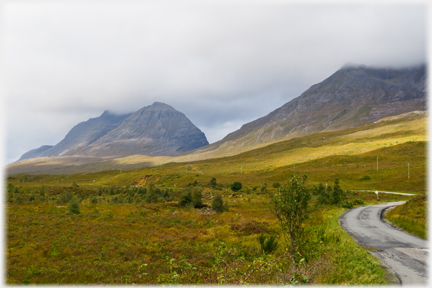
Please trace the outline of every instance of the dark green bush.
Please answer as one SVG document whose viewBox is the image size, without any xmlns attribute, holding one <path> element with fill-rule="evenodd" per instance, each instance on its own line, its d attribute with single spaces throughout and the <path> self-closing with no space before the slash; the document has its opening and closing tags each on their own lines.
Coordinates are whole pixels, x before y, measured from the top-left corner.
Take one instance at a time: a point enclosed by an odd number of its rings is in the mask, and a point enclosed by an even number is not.
<svg viewBox="0 0 432 288">
<path fill-rule="evenodd" d="M 72 214 L 80 214 L 80 199 L 74 196 L 71 200 L 68 206 L 68 211 Z"/>
<path fill-rule="evenodd" d="M 362 199 L 358 198 L 356 199 L 354 199 L 353 202 L 354 205 L 363 205 L 364 203 L 364 201 Z"/>
<path fill-rule="evenodd" d="M 185 206 L 191 205 L 195 208 L 199 208 L 203 207 L 202 198 L 202 189 L 198 188 L 188 188 L 182 192 L 181 197 L 180 195 L 179 205 L 184 207 Z"/>
<path fill-rule="evenodd" d="M 239 182 L 235 182 L 231 184 L 231 187 L 230 187 L 233 192 L 237 192 L 238 191 L 242 188 L 242 184 Z"/>
<path fill-rule="evenodd" d="M 217 179 L 213 177 L 210 181 L 210 186 L 213 188 L 215 188 L 217 184 L 216 180 Z"/>
<path fill-rule="evenodd" d="M 366 180 L 370 180 L 371 179 L 369 175 L 366 175 L 362 177 L 361 176 L 360 180 L 365 181 Z"/>
<path fill-rule="evenodd" d="M 218 195 L 216 195 L 212 201 L 212 209 L 216 211 L 217 213 L 221 213 L 225 211 L 228 211 L 228 208 L 226 204 L 224 204 L 222 197 L 219 193 Z"/>
<path fill-rule="evenodd" d="M 350 209 L 353 208 L 354 205 L 353 202 L 349 201 L 344 201 L 346 202 L 342 202 L 341 206 L 344 208 Z"/>
</svg>

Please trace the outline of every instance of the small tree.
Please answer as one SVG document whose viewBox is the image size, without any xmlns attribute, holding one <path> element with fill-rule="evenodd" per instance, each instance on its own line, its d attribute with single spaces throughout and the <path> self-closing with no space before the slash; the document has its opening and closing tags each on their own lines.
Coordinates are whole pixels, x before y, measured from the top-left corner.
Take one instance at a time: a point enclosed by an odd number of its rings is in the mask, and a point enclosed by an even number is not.
<svg viewBox="0 0 432 288">
<path fill-rule="evenodd" d="M 272 203 L 271 210 L 278 220 L 281 227 L 284 238 L 291 253 L 291 258 L 293 263 L 297 262 L 296 256 L 303 238 L 304 230 L 302 226 L 303 222 L 308 218 L 308 203 L 311 198 L 310 190 L 305 185 L 307 175 L 297 176 L 298 175 L 293 175 L 288 185 L 284 187 L 279 188 L 278 192 L 272 198 Z"/>
<path fill-rule="evenodd" d="M 344 195 L 343 196 L 343 191 L 340 187 L 339 185 L 339 181 L 336 177 L 335 181 L 335 185 L 334 185 L 332 193 L 330 195 L 330 200 L 331 204 L 339 204 L 341 201 Z"/>
<path fill-rule="evenodd" d="M 158 197 L 155 185 L 154 183 L 148 183 L 146 191 L 147 189 L 146 202 L 149 203 L 154 203 L 158 202 Z"/>
<path fill-rule="evenodd" d="M 212 209 L 216 211 L 217 213 L 221 213 L 225 211 L 228 211 L 228 208 L 226 204 L 224 204 L 222 197 L 219 193 L 218 195 L 216 195 L 212 201 Z"/>
<path fill-rule="evenodd" d="M 330 197 L 328 193 L 327 193 L 325 188 L 323 184 L 321 183 L 319 183 L 317 190 L 318 199 L 316 203 L 319 204 L 329 204 L 329 197 Z"/>
<path fill-rule="evenodd" d="M 73 196 L 73 195 L 70 191 L 66 191 L 61 194 L 60 195 L 57 201 L 58 204 L 63 204 L 68 203 L 72 200 Z"/>
<path fill-rule="evenodd" d="M 202 190 L 198 188 L 194 188 L 192 191 L 191 198 L 191 202 L 195 209 L 196 208 L 201 208 L 203 207 L 202 198 Z"/>
<path fill-rule="evenodd" d="M 80 199 L 78 199 L 75 195 L 71 200 L 68 206 L 68 211 L 72 214 L 80 214 Z"/>
<path fill-rule="evenodd" d="M 210 186 L 213 188 L 215 188 L 217 184 L 216 180 L 217 179 L 213 177 L 210 181 Z"/>
<path fill-rule="evenodd" d="M 231 187 L 230 187 L 233 192 L 237 192 L 238 191 L 242 188 L 242 184 L 239 182 L 235 182 L 231 184 Z"/>
</svg>

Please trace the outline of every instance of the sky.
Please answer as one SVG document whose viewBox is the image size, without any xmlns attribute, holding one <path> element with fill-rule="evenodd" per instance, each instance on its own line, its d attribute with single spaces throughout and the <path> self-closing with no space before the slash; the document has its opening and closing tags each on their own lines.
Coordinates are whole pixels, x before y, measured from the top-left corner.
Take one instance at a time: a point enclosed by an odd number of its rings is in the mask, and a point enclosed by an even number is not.
<svg viewBox="0 0 432 288">
<path fill-rule="evenodd" d="M 346 64 L 358 64 L 379 67 L 404 67 L 427 63 L 427 14 L 429 7 L 425 1 L 363 1 L 352 3 L 312 1 L 306 4 L 296 1 L 205 1 L 118 1 L 36 1 L 3 1 L 1 9 L 1 31 L 3 90 L 1 119 L 4 124 L 4 159 L 7 164 L 16 161 L 23 153 L 43 145 L 54 145 L 61 141 L 73 126 L 90 118 L 98 117 L 106 110 L 118 113 L 134 112 L 157 101 L 165 103 L 186 115 L 206 136 L 210 143 L 215 142 L 249 122 L 264 116 L 298 96 L 311 86 L 322 81 Z"/>
</svg>

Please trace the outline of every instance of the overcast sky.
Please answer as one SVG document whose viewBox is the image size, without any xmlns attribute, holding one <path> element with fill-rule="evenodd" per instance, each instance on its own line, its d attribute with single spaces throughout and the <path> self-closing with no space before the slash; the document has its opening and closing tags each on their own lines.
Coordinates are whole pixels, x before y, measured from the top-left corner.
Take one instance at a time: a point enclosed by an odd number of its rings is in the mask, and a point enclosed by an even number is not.
<svg viewBox="0 0 432 288">
<path fill-rule="evenodd" d="M 138 1 L 59 1 L 3 1 L 2 34 L 5 82 L 5 161 L 9 163 L 17 160 L 23 153 L 46 144 L 53 145 L 61 141 L 75 124 L 101 115 L 104 110 L 122 113 L 135 111 L 156 101 L 167 103 L 187 116 L 206 136 L 210 143 L 217 141 L 246 123 L 266 115 L 299 95 L 312 85 L 320 82 L 348 63 L 376 66 L 410 66 L 426 62 L 426 32 L 427 8 L 425 2 L 395 4 L 387 1 L 379 5 L 343 5 L 331 2 L 302 5 L 279 1 L 254 1 L 248 4 L 244 1 L 216 2 L 206 1 L 206 6 L 198 2 Z"/>
</svg>

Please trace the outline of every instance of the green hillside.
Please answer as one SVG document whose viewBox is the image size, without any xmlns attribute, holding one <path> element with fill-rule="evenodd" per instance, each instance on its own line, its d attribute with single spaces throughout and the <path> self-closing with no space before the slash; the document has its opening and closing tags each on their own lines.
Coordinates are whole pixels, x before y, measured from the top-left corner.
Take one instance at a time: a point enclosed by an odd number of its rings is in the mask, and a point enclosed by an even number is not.
<svg viewBox="0 0 432 288">
<path fill-rule="evenodd" d="M 383 194 L 377 199 L 374 193 L 362 192 L 356 190 L 371 190 L 407 192 L 426 195 L 426 117 L 411 115 L 348 130 L 320 133 L 292 139 L 231 156 L 198 160 L 197 154 L 171 158 L 146 158 L 147 163 L 157 166 L 139 167 L 145 157 L 129 157 L 81 167 L 64 167 L 56 171 L 63 174 L 8 174 L 5 188 L 7 197 L 6 216 L 6 284 L 235 284 L 245 280 L 245 275 L 251 272 L 246 284 L 288 284 L 375 285 L 393 283 L 377 259 L 358 246 L 338 224 L 338 219 L 347 208 L 356 205 L 408 200 L 413 198 L 401 195 Z M 304 225 L 305 233 L 301 263 L 293 264 L 283 257 L 285 250 L 280 228 L 270 209 L 270 199 L 280 185 L 284 185 L 293 173 L 306 173 L 308 177 L 307 187 L 321 184 L 333 187 L 337 177 L 343 190 L 343 200 L 337 204 L 319 204 L 318 194 L 313 194 L 309 207 L 309 218 Z M 266 237 L 274 236 L 280 242 L 274 252 L 263 253 L 257 238 L 261 233 Z M 210 208 L 216 194 L 221 194 L 229 210 L 218 214 Z M 203 196 L 201 206 L 181 205 L 188 192 Z M 232 182 L 240 182 L 243 186 L 237 193 L 230 189 Z M 117 167 L 92 173 L 84 171 L 95 169 L 92 165 L 99 165 L 99 169 Z M 79 214 L 75 214 L 70 203 L 78 203 Z M 411 172 L 408 180 L 408 162 Z"/>
</svg>

